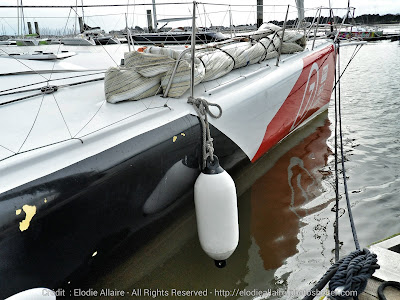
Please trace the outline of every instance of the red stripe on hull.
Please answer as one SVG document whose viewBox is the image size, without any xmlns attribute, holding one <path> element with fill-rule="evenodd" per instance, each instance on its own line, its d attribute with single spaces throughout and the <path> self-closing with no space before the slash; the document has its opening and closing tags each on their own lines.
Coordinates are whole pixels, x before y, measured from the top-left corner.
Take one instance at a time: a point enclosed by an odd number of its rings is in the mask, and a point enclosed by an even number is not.
<svg viewBox="0 0 400 300">
<path fill-rule="evenodd" d="M 303 70 L 287 98 L 267 127 L 267 129 L 260 147 L 251 162 L 254 162 L 291 132 L 309 117 L 316 112 L 330 101 L 334 78 L 335 63 L 334 62 L 334 47 L 332 45 L 303 58 Z"/>
</svg>

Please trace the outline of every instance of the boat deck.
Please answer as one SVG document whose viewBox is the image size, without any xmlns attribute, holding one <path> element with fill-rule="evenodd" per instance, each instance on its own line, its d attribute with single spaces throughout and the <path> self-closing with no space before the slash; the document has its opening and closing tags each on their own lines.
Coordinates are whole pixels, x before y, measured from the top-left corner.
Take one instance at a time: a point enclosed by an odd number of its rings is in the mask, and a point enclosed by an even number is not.
<svg viewBox="0 0 400 300">
<path fill-rule="evenodd" d="M 379 299 L 377 292 L 377 291 L 379 287 L 382 283 L 382 281 L 373 278 L 369 280 L 366 288 L 364 292 L 359 296 L 359 300 L 374 300 Z M 400 290 L 397 289 L 393 287 L 386 287 L 384 290 L 384 295 L 386 296 L 387 300 L 395 300 L 400 299 Z"/>
<path fill-rule="evenodd" d="M 367 286 L 364 292 L 359 296 L 359 300 L 379 299 L 377 292 L 380 285 L 385 281 L 393 281 L 400 282 L 400 235 L 396 235 L 372 245 L 370 246 L 371 251 L 377 254 L 378 262 L 380 269 L 376 270 L 372 277 L 368 282 Z M 400 290 L 389 286 L 384 289 L 384 294 L 388 300 L 400 299 Z"/>
</svg>

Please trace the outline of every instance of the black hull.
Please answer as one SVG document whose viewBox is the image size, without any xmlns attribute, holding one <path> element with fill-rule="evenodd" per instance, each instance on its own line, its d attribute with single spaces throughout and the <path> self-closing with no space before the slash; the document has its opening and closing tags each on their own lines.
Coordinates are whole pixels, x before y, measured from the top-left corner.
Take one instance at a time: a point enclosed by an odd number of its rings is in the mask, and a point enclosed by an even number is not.
<svg viewBox="0 0 400 300">
<path fill-rule="evenodd" d="M 104 38 L 100 37 L 96 37 L 98 38 L 94 38 L 94 40 L 97 46 L 98 45 L 104 45 L 117 44 L 119 43 L 112 38 L 110 37 L 102 37 Z"/>
<path fill-rule="evenodd" d="M 0 298 L 4 298 L 26 289 L 38 287 L 45 287 L 56 289 L 69 281 L 73 282 L 85 275 L 98 260 L 107 259 L 107 255 L 121 244 L 129 240 L 132 245 L 131 251 L 138 249 L 169 223 L 180 216 L 186 210 L 193 207 L 193 200 L 191 196 L 195 176 L 188 177 L 184 174 L 198 174 L 198 166 L 201 138 L 201 132 L 197 117 L 188 115 L 177 120 L 127 141 L 87 159 L 7 192 L 0 194 L 0 212 L 15 212 L 10 215 L 1 215 L 0 247 L 0 275 L 2 279 L 0 285 Z M 242 162 L 249 162 L 244 153 L 228 138 L 216 129 L 212 128 L 216 151 L 223 167 L 228 170 Z M 16 215 L 15 211 L 26 204 L 37 206 L 37 211 L 26 231 L 20 231 L 19 223 L 25 218 L 25 214 Z M 182 182 L 179 176 L 189 178 L 182 184 L 176 184 Z M 169 179 L 170 186 L 159 185 Z"/>
<path fill-rule="evenodd" d="M 164 32 L 159 33 L 139 34 L 132 34 L 132 38 L 135 43 L 142 44 L 191 44 L 191 32 L 178 32 L 174 33 Z M 219 41 L 226 39 L 224 35 L 218 32 L 207 32 L 201 33 L 201 32 L 196 34 L 196 38 L 195 42 L 198 44 L 209 43 Z"/>
</svg>

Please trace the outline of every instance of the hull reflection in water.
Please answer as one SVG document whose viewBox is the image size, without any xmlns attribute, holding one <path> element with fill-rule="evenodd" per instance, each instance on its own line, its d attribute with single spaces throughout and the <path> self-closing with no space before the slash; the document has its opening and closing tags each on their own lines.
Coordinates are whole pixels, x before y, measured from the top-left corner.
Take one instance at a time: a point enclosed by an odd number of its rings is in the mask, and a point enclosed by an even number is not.
<svg viewBox="0 0 400 300">
<path fill-rule="evenodd" d="M 121 259 L 121 255 L 108 262 L 106 267 L 94 273 L 91 282 L 79 283 L 78 287 L 100 290 L 104 287 L 132 292 L 141 299 L 153 299 L 154 293 L 167 293 L 169 298 L 157 294 L 161 299 L 172 299 L 179 296 L 172 294 L 181 291 L 206 291 L 208 299 L 220 299 L 224 297 L 223 291 L 236 289 L 242 291 L 271 291 L 283 286 L 274 277 L 278 268 L 282 266 L 286 259 L 294 255 L 298 244 L 298 232 L 302 225 L 300 218 L 326 207 L 327 203 L 312 205 L 312 200 L 321 193 L 323 188 L 321 182 L 326 174 L 320 170 L 326 167 L 330 151 L 326 142 L 331 133 L 326 112 L 312 122 L 274 148 L 264 157 L 234 176 L 240 196 L 238 204 L 240 231 L 240 241 L 237 249 L 224 269 L 218 269 L 201 249 L 198 240 L 194 210 L 189 211 L 150 243 L 144 246 L 132 256 Z M 234 299 L 261 299 L 250 293 L 243 297 L 230 297 Z M 306 203 L 311 207 L 307 210 L 301 207 Z"/>
<path fill-rule="evenodd" d="M 296 247 L 298 240 L 297 236 L 302 217 L 311 212 L 301 207 L 321 194 L 322 190 L 321 182 L 327 171 L 320 171 L 327 163 L 330 150 L 326 143 L 331 133 L 327 119 L 325 125 L 317 129 L 313 134 L 306 138 L 299 144 L 284 155 L 279 160 L 267 173 L 254 183 L 251 189 L 251 204 L 252 208 L 251 227 L 251 232 L 260 248 L 260 252 L 265 269 L 275 269 L 282 265 L 286 258 L 293 255 L 297 252 Z M 322 206 L 318 206 L 311 210 L 320 210 Z"/>
</svg>

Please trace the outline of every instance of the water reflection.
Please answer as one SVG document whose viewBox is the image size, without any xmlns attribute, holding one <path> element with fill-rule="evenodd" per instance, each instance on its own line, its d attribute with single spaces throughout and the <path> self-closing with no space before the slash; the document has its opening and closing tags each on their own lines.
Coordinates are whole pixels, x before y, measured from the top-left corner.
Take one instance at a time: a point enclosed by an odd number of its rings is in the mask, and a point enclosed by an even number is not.
<svg viewBox="0 0 400 300">
<path fill-rule="evenodd" d="M 323 176 L 320 169 L 326 166 L 330 150 L 326 143 L 331 133 L 328 120 L 326 120 L 324 126 L 320 127 L 312 134 L 288 152 L 263 176 L 251 187 L 251 195 L 252 216 L 251 221 L 251 232 L 260 248 L 260 254 L 263 259 L 264 269 L 275 269 L 282 265 L 284 259 L 296 253 L 296 246 L 298 242 L 297 235 L 299 231 L 300 219 L 309 211 L 301 207 L 321 194 L 321 181 Z"/>
</svg>

